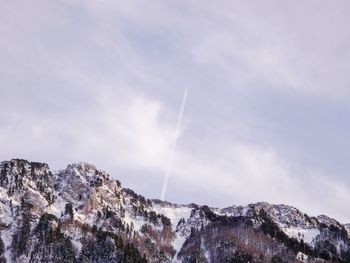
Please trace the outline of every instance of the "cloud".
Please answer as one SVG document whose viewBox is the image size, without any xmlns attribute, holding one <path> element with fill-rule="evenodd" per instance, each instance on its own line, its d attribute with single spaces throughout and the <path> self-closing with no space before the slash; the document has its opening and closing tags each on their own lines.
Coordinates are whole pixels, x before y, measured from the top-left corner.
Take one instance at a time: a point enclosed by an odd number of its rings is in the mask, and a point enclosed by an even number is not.
<svg viewBox="0 0 350 263">
<path fill-rule="evenodd" d="M 171 141 L 174 135 L 172 131 L 173 127 L 165 122 L 159 122 L 161 103 L 143 96 L 134 94 L 131 96 L 127 94 L 109 95 L 104 94 L 96 98 L 98 102 L 91 108 L 77 114 L 68 115 L 64 118 L 53 119 L 44 117 L 38 120 L 34 114 L 28 114 L 17 120 L 13 117 L 12 124 L 8 125 L 9 129 L 2 130 L 2 148 L 4 153 L 14 153 L 18 156 L 27 156 L 32 159 L 31 154 L 38 152 L 52 152 L 56 147 L 63 148 L 58 150 L 65 152 L 65 158 L 74 161 L 85 160 L 89 161 L 102 160 L 105 165 L 111 164 L 139 169 L 144 168 L 150 168 L 164 169 L 164 164 L 170 148 Z M 45 138 L 46 144 L 41 143 L 42 138 Z"/>
<path fill-rule="evenodd" d="M 302 167 L 297 163 L 287 160 L 272 148 L 255 144 L 240 142 L 227 143 L 224 149 L 217 149 L 209 158 L 198 155 L 188 155 L 188 152 L 179 152 L 174 166 L 173 183 L 177 183 L 192 190 L 196 202 L 203 203 L 204 197 L 210 205 L 216 206 L 218 201 L 225 206 L 229 206 L 233 204 L 245 204 L 264 201 L 276 204 L 282 203 L 292 205 L 311 215 L 327 214 L 346 224 L 350 215 L 348 211 L 343 209 L 349 204 L 349 197 L 350 189 L 340 181 L 330 177 L 315 169 Z M 171 198 L 176 198 L 176 193 L 169 193 Z M 185 193 L 189 189 L 182 189 Z"/>
<path fill-rule="evenodd" d="M 92 162 L 129 186 L 149 197 L 158 197 L 174 133 L 176 118 L 185 84 L 188 84 L 190 96 L 186 109 L 183 129 L 175 159 L 168 196 L 173 201 L 189 202 L 193 200 L 219 206 L 264 200 L 278 203 L 285 202 L 303 208 L 313 213 L 326 212 L 343 219 L 350 218 L 341 205 L 348 205 L 349 180 L 347 175 L 350 167 L 346 158 L 349 154 L 347 135 L 350 128 L 345 120 L 349 113 L 349 81 L 348 74 L 349 48 L 347 1 L 338 4 L 313 1 L 306 3 L 271 1 L 264 2 L 254 1 L 213 3 L 209 1 L 199 3 L 184 1 L 171 2 L 157 1 L 97 1 L 65 0 L 56 2 L 38 1 L 34 3 L 7 2 L 0 11 L 0 79 L 1 83 L 0 130 L 1 159 L 20 157 L 38 161 L 46 161 L 55 168 L 62 168 L 68 163 L 78 161 Z"/>
<path fill-rule="evenodd" d="M 33 160 L 49 160 L 56 168 L 60 168 L 68 162 L 89 161 L 108 171 L 115 177 L 130 185 L 128 174 L 131 170 L 141 174 L 142 180 L 158 181 L 159 185 L 149 184 L 141 187 L 136 183 L 135 188 L 140 187 L 149 197 L 158 198 L 174 136 L 174 122 L 164 119 L 166 108 L 161 102 L 143 95 L 131 92 L 129 88 L 126 92 L 96 94 L 96 102 L 83 112 L 79 112 L 62 119 L 45 117 L 39 119 L 33 114 L 8 119 L 8 129 L 2 129 L 0 139 L 3 153 L 9 158 L 17 156 Z M 349 200 L 349 189 L 340 182 L 335 181 L 320 173 L 312 172 L 294 162 L 285 160 L 283 155 L 270 146 L 234 140 L 228 142 L 226 138 L 212 142 L 202 142 L 200 151 L 192 150 L 190 145 L 186 145 L 186 133 L 191 124 L 189 118 L 180 138 L 180 146 L 176 152 L 170 181 L 175 185 L 170 185 L 167 195 L 171 201 L 186 202 L 190 200 L 215 206 L 224 206 L 261 201 L 291 204 L 313 214 L 326 213 L 345 221 L 350 215 L 342 208 Z M 60 154 L 64 154 L 61 160 L 56 158 Z M 180 196 L 188 191 L 193 191 L 188 195 Z M 180 191 L 174 191 L 176 186 L 181 187 Z M 119 172 L 128 171 L 125 175 Z M 321 205 L 319 200 L 323 200 Z"/>
</svg>

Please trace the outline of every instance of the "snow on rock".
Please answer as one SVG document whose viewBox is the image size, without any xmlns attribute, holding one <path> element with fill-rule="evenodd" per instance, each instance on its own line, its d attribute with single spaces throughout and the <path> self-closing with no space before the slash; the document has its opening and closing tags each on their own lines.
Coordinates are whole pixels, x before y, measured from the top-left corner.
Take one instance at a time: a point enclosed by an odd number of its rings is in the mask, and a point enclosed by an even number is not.
<svg viewBox="0 0 350 263">
<path fill-rule="evenodd" d="M 308 216 L 297 209 L 291 206 L 281 204 L 279 205 L 275 205 L 264 202 L 260 202 L 255 204 L 250 204 L 246 206 L 233 206 L 226 208 L 217 210 L 217 213 L 235 217 L 240 216 L 245 216 L 252 217 L 259 214 L 260 210 L 264 210 L 278 225 L 282 230 L 286 234 L 291 238 L 295 238 L 300 241 L 302 240 L 312 246 L 314 245 L 316 237 L 321 234 L 318 228 L 318 223 L 316 219 Z M 318 221 L 327 222 L 327 225 L 334 224 L 335 220 L 333 221 L 327 217 L 317 217 Z"/>
<path fill-rule="evenodd" d="M 4 244 L 4 248 L 5 248 L 4 254 L 6 261 L 7 262 L 11 262 L 11 251 L 10 246 L 11 248 L 12 234 L 13 236 L 12 230 L 13 229 L 9 228 L 5 230 L 2 230 L 1 233 L 1 238 Z"/>
<path fill-rule="evenodd" d="M 344 228 L 345 228 L 348 234 L 348 235 L 350 239 L 350 224 L 344 224 Z"/>
<path fill-rule="evenodd" d="M 60 218 L 65 211 L 65 207 L 67 203 L 61 196 L 58 196 L 52 205 L 50 205 L 47 209 L 47 213 L 53 214 L 54 215 L 58 218 Z"/>
<path fill-rule="evenodd" d="M 231 206 L 226 208 L 220 209 L 216 209 L 213 211 L 219 215 L 224 215 L 236 217 L 243 216 L 247 216 L 248 212 L 250 209 L 250 207 L 246 206 Z"/>
<path fill-rule="evenodd" d="M 308 256 L 301 252 L 297 252 L 299 253 L 297 254 L 296 259 L 302 262 L 306 262 L 305 263 L 309 262 L 308 260 Z"/>
<path fill-rule="evenodd" d="M 315 228 L 317 224 L 317 221 L 303 213 L 299 210 L 294 207 L 282 204 L 277 205 L 271 204 L 264 202 L 260 202 L 252 205 L 257 214 L 262 209 L 268 213 L 270 217 L 282 227 L 287 227 L 302 228 L 306 229 Z"/>
<path fill-rule="evenodd" d="M 328 226 L 328 227 L 332 225 L 335 226 L 340 226 L 340 223 L 334 219 L 329 217 L 325 215 L 320 215 L 316 217 L 320 224 L 321 223 L 322 223 Z"/>
<path fill-rule="evenodd" d="M 23 197 L 26 203 L 32 205 L 34 208 L 39 209 L 43 209 L 48 206 L 48 201 L 38 192 L 31 189 L 28 189 L 24 194 L 24 196 Z"/>
</svg>

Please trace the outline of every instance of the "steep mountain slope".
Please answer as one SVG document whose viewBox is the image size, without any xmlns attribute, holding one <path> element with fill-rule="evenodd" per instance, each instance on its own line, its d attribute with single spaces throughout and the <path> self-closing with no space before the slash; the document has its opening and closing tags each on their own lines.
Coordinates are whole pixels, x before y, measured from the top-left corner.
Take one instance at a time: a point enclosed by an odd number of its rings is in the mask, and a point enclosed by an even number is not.
<svg viewBox="0 0 350 263">
<path fill-rule="evenodd" d="M 0 163 L 0 262 L 164 262 L 350 262 L 349 225 L 344 225 L 326 216 L 311 217 L 292 207 L 284 205 L 273 205 L 266 203 L 251 204 L 247 206 L 234 206 L 222 209 L 199 206 L 195 204 L 179 205 L 157 200 L 149 200 L 129 189 L 123 188 L 118 180 L 113 179 L 106 173 L 89 164 L 83 163 L 69 165 L 66 169 L 53 173 L 46 164 L 14 159 Z"/>
</svg>

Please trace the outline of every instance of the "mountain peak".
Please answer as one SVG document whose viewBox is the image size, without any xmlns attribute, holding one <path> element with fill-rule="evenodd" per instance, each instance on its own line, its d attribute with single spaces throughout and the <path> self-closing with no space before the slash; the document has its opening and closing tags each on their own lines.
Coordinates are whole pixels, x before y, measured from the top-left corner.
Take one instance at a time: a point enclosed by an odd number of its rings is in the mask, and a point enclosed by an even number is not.
<svg viewBox="0 0 350 263">
<path fill-rule="evenodd" d="M 37 168 L 44 167 L 48 169 L 50 169 L 49 168 L 48 164 L 40 162 L 35 162 L 29 161 L 25 159 L 14 158 L 8 161 L 2 161 L 0 164 L 1 166 L 6 165 L 8 165 L 12 167 L 28 167 L 28 166 Z"/>
<path fill-rule="evenodd" d="M 282 204 L 276 205 L 265 202 L 260 202 L 243 206 L 232 206 L 225 208 L 212 208 L 195 204 L 185 205 L 174 204 L 166 201 L 148 199 L 130 189 L 122 188 L 120 182 L 112 178 L 105 172 L 90 164 L 82 162 L 68 165 L 66 169 L 51 173 L 48 164 L 26 161 L 19 158 L 0 163 L 0 249 L 0 262 L 62 262 L 185 262 L 325 262 L 333 260 L 340 262 L 349 262 L 350 256 L 349 225 L 342 225 L 335 220 L 325 216 L 311 217 L 294 207 Z"/>
</svg>

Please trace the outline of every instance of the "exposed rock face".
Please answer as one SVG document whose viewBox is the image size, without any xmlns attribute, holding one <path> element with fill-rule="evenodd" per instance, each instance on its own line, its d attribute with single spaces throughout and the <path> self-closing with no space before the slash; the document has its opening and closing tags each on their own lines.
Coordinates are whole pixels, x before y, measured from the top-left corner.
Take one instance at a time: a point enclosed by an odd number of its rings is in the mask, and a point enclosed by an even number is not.
<svg viewBox="0 0 350 263">
<path fill-rule="evenodd" d="M 179 205 L 157 200 L 149 200 L 129 189 L 122 188 L 120 182 L 112 178 L 106 173 L 97 169 L 93 165 L 82 163 L 69 165 L 66 169 L 53 173 L 46 164 L 30 162 L 16 159 L 0 163 L 0 262 L 126 262 L 350 262 L 349 224 L 344 225 L 326 216 L 311 217 L 292 207 L 284 205 L 274 205 L 262 202 L 245 206 L 236 206 L 220 209 L 194 205 Z"/>
</svg>

